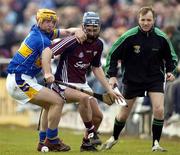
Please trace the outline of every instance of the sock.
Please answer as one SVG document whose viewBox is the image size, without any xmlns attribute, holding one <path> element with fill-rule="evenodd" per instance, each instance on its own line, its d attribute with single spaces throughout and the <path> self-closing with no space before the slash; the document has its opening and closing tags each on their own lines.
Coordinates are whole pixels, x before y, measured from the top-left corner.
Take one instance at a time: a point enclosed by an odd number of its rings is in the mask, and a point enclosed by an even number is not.
<svg viewBox="0 0 180 155">
<path fill-rule="evenodd" d="M 39 134 L 39 141 L 40 143 L 44 143 L 46 136 L 46 131 L 40 131 Z"/>
<path fill-rule="evenodd" d="M 93 126 L 92 121 L 88 121 L 90 122 L 84 122 L 85 128 L 86 126 L 87 131 L 84 138 L 87 139 L 89 134 L 94 132 L 94 124 Z"/>
<path fill-rule="evenodd" d="M 57 128 L 52 130 L 53 129 L 49 129 L 49 127 L 46 132 L 47 134 L 47 139 L 51 142 L 49 143 L 56 144 L 59 142 L 58 135 L 58 129 Z"/>
<path fill-rule="evenodd" d="M 83 137 L 82 142 L 83 143 L 87 143 L 91 141 L 87 138 Z"/>
<path fill-rule="evenodd" d="M 120 132 L 121 132 L 125 125 L 125 122 L 118 121 L 115 117 L 113 132 L 113 135 L 115 140 L 117 140 L 119 136 Z"/>
<path fill-rule="evenodd" d="M 154 146 L 154 142 L 156 139 L 159 143 L 161 135 L 163 126 L 164 120 L 159 120 L 154 118 L 153 120 L 152 129 L 153 138 L 153 142 L 152 146 Z"/>
</svg>

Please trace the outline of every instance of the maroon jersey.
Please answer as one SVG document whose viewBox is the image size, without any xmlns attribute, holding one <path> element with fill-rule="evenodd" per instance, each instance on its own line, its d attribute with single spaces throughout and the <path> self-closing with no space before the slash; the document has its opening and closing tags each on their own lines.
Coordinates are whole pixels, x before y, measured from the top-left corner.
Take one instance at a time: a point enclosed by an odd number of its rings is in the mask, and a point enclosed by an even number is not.
<svg viewBox="0 0 180 155">
<path fill-rule="evenodd" d="M 51 46 L 50 48 L 55 56 L 60 54 L 60 58 L 58 66 L 55 75 L 55 79 L 61 81 L 65 82 L 80 83 L 85 83 L 86 81 L 86 75 L 87 71 L 90 66 L 99 67 L 101 66 L 101 56 L 103 49 L 103 45 L 102 40 L 98 39 L 91 43 L 85 42 L 83 44 L 79 44 L 74 36 L 70 36 L 65 38 Z"/>
</svg>

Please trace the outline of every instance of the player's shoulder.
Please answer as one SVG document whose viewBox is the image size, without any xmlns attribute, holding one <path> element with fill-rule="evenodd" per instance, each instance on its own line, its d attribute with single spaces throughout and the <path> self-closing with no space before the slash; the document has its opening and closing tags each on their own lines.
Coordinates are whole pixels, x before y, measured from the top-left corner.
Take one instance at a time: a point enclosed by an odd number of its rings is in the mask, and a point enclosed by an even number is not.
<svg viewBox="0 0 180 155">
<path fill-rule="evenodd" d="M 61 41 L 64 41 L 69 42 L 73 40 L 76 40 L 77 41 L 76 37 L 73 35 L 72 36 L 68 36 L 61 39 Z"/>
<path fill-rule="evenodd" d="M 51 47 L 52 48 L 56 46 L 58 48 L 62 47 L 66 47 L 66 48 L 71 46 L 71 48 L 74 44 L 78 43 L 76 37 L 74 36 L 68 36 L 61 39 L 58 39 L 56 42 L 54 41 Z"/>
<path fill-rule="evenodd" d="M 167 33 L 165 33 L 161 30 L 159 28 L 155 27 L 154 30 L 154 31 L 156 35 L 164 38 L 164 39 L 168 39 L 168 36 L 165 34 Z"/>
<path fill-rule="evenodd" d="M 101 46 L 103 46 L 104 42 L 104 40 L 103 39 L 99 37 L 97 40 L 97 44 Z"/>
<path fill-rule="evenodd" d="M 41 41 L 43 37 L 42 33 L 39 28 L 35 25 L 33 26 L 32 26 L 31 30 L 26 38 L 28 39 L 32 39 L 34 41 Z"/>
<path fill-rule="evenodd" d="M 34 33 L 32 33 L 30 32 L 26 37 L 24 41 L 25 44 L 29 46 L 33 46 L 31 45 L 35 46 L 38 46 L 42 44 L 42 38 L 38 35 Z"/>
<path fill-rule="evenodd" d="M 123 33 L 121 37 L 123 38 L 127 38 L 131 36 L 136 35 L 139 31 L 139 27 L 137 26 L 135 27 L 134 27 L 128 30 L 124 33 Z"/>
<path fill-rule="evenodd" d="M 130 29 L 125 32 L 120 36 L 116 42 L 118 45 L 126 41 L 128 40 L 126 39 L 132 38 L 134 36 L 138 35 L 139 29 L 139 27 L 137 26 L 135 27 Z"/>
<path fill-rule="evenodd" d="M 165 34 L 162 30 L 157 27 L 154 27 L 155 34 L 156 33 Z"/>
</svg>

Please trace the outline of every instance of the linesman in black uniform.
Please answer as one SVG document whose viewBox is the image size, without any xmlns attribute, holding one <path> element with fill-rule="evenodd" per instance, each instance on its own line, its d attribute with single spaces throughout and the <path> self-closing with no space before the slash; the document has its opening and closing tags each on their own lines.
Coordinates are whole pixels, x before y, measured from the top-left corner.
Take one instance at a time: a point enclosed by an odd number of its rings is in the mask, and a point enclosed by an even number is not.
<svg viewBox="0 0 180 155">
<path fill-rule="evenodd" d="M 136 97 L 141 97 L 145 95 L 145 91 L 149 96 L 152 103 L 153 118 L 152 127 L 152 151 L 160 151 L 162 152 L 167 151 L 159 145 L 161 135 L 164 121 L 164 81 L 173 81 L 177 63 L 177 57 L 170 41 L 166 35 L 158 28 L 154 27 L 155 19 L 155 13 L 151 7 L 142 7 L 138 13 L 138 23 L 139 25 L 129 30 L 122 35 L 113 45 L 107 57 L 106 67 L 107 75 L 110 77 L 109 82 L 113 87 L 115 83 L 118 84 L 117 75 L 118 70 L 117 66 L 119 61 L 121 62 L 121 67 L 123 75 L 122 81 L 123 85 L 123 89 L 122 92 L 128 104 L 128 108 L 126 107 L 121 107 L 115 119 L 113 133 L 111 137 L 103 144 L 101 149 L 110 149 L 118 142 L 118 138 L 120 133 L 124 127 L 129 114 L 136 99 Z"/>
</svg>

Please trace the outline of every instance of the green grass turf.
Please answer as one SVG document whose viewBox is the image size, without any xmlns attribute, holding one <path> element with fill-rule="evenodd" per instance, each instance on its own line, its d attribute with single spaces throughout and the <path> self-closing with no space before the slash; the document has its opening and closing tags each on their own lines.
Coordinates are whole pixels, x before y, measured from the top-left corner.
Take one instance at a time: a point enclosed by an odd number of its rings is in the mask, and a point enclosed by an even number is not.
<svg viewBox="0 0 180 155">
<path fill-rule="evenodd" d="M 94 154 L 101 155 L 150 155 L 154 154 L 159 155 L 163 154 L 168 155 L 180 155 L 180 138 L 178 139 L 173 139 L 163 138 L 161 142 L 162 146 L 168 149 L 168 152 L 163 153 L 161 152 L 151 152 L 151 140 L 143 140 L 136 137 L 131 137 L 123 136 L 117 145 L 114 146 L 112 150 L 100 152 L 82 152 L 80 153 L 79 149 L 81 142 L 81 141 L 83 134 L 82 132 L 77 132 L 69 130 L 61 129 L 60 130 L 60 136 L 64 141 L 65 143 L 70 145 L 71 147 L 71 151 L 63 153 L 62 153 L 60 154 L 66 155 L 96 155 Z M 14 126 L 0 126 L 0 155 L 40 155 L 45 154 L 52 155 L 59 154 L 61 153 L 44 153 L 38 152 L 36 151 L 36 147 L 38 140 L 38 133 L 35 128 L 25 128 Z M 101 138 L 104 142 L 110 136 L 101 135 Z"/>
</svg>

